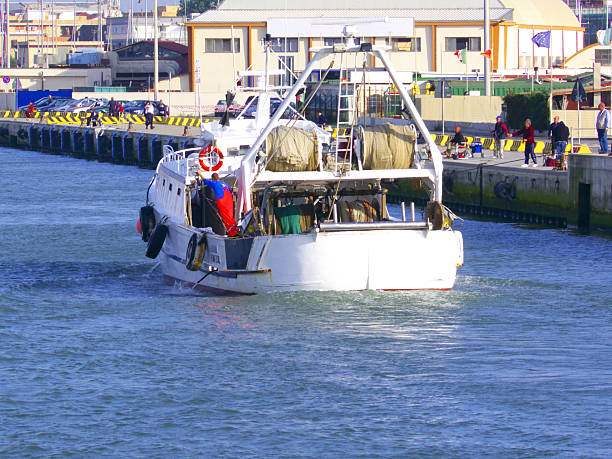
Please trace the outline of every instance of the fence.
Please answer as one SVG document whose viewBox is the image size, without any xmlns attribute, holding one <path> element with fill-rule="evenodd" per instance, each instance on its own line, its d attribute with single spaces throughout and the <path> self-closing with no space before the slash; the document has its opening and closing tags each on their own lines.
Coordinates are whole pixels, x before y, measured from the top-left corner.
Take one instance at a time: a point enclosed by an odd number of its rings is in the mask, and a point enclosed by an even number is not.
<svg viewBox="0 0 612 459">
<path fill-rule="evenodd" d="M 356 111 L 358 116 L 396 118 L 400 118 L 403 104 L 400 94 L 392 90 L 389 85 L 373 84 L 349 84 L 349 94 L 355 94 Z M 306 119 L 317 120 L 319 111 L 323 114 L 330 124 L 336 124 L 338 109 L 339 81 L 324 83 L 314 96 L 306 108 L 305 113 Z M 315 88 L 310 84 L 306 92 L 305 101 L 309 98 Z M 341 108 L 348 108 L 346 98 L 342 103 Z M 347 121 L 348 113 L 344 112 L 342 121 Z"/>
</svg>

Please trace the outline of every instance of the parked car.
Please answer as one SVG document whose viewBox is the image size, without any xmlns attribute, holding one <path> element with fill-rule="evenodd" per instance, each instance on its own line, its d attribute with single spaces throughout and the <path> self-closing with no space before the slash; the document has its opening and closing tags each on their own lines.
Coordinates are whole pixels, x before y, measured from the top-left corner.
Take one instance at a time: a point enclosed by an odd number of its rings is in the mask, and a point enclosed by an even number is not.
<svg viewBox="0 0 612 459">
<path fill-rule="evenodd" d="M 214 117 L 221 117 L 225 114 L 227 105 L 225 100 L 219 100 L 215 106 L 214 111 Z M 242 106 L 236 103 L 232 103 L 229 108 L 230 116 L 235 117 L 241 112 Z"/>
<path fill-rule="evenodd" d="M 257 110 L 258 104 L 258 99 L 256 98 L 249 104 L 247 101 L 247 107 L 243 113 L 243 117 L 248 118 L 255 118 Z M 271 98 L 270 103 L 270 117 L 274 114 L 283 101 L 279 98 Z M 290 118 L 297 114 L 295 103 L 292 102 L 283 115 L 282 118 Z"/>
<path fill-rule="evenodd" d="M 41 112 L 55 112 L 64 111 L 61 109 L 71 103 L 74 99 L 60 98 L 55 98 L 49 103 L 48 103 L 35 108 Z"/>
<path fill-rule="evenodd" d="M 128 114 L 143 115 L 144 113 L 144 107 L 148 101 L 146 100 L 135 100 L 137 101 L 126 102 L 126 105 L 123 105 L 124 109 L 124 114 Z M 158 116 L 160 115 L 159 106 L 159 102 L 152 101 L 155 111 L 155 115 Z"/>
</svg>

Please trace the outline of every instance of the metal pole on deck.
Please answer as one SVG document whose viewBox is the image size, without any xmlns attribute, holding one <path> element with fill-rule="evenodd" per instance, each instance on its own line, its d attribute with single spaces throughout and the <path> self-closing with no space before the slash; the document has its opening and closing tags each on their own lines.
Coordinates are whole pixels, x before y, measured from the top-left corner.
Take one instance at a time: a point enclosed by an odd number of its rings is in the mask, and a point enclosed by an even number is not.
<svg viewBox="0 0 612 459">
<path fill-rule="evenodd" d="M 154 0 L 154 100 L 158 102 L 159 80 L 159 71 L 158 32 L 158 10 L 157 12 L 158 4 L 158 0 Z"/>
<path fill-rule="evenodd" d="M 490 50 L 490 0 L 484 0 L 484 51 Z M 485 96 L 491 96 L 490 64 L 490 60 L 485 56 L 483 57 L 484 65 L 484 88 Z"/>
</svg>

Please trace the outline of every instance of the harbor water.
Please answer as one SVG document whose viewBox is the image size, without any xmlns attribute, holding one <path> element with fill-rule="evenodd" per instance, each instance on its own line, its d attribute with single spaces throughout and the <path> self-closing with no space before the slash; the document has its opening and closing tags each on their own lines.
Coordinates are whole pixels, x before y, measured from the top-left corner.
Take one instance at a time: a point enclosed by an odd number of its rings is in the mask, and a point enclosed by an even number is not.
<svg viewBox="0 0 612 459">
<path fill-rule="evenodd" d="M 465 263 L 452 292 L 399 292 L 293 293 L 235 297 L 199 296 L 189 289 L 164 284 L 154 262 L 144 258 L 144 246 L 136 231 L 136 221 L 152 172 L 136 168 L 0 148 L 0 453 L 1 457 L 84 456 L 145 457 L 275 457 L 568 456 L 611 457 L 612 448 L 612 240 L 604 235 L 582 236 L 574 232 L 468 220 L 463 225 Z"/>
</svg>

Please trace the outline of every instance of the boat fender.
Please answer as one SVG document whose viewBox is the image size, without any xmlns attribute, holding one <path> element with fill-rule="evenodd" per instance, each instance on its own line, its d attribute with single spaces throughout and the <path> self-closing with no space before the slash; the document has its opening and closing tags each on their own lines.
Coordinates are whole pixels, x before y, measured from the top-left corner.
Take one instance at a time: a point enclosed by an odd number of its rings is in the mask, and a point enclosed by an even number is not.
<svg viewBox="0 0 612 459">
<path fill-rule="evenodd" d="M 187 247 L 186 256 L 186 266 L 188 270 L 193 271 L 199 271 L 202 265 L 203 260 L 206 247 L 206 236 L 204 235 L 200 237 L 196 234 L 193 234 L 190 239 Z"/>
<path fill-rule="evenodd" d="M 156 224 L 154 211 L 152 206 L 145 206 L 140 209 L 139 223 L 140 227 L 139 233 L 142 235 L 142 240 L 147 243 L 154 229 Z"/>
<path fill-rule="evenodd" d="M 161 250 L 168 232 L 168 227 L 161 222 L 155 228 L 150 236 L 145 254 L 147 258 L 155 259 L 159 254 Z"/>
<path fill-rule="evenodd" d="M 442 206 L 440 202 L 436 201 L 429 201 L 426 208 L 425 216 L 428 221 L 432 223 L 432 230 L 441 230 L 444 225 L 444 214 Z"/>
</svg>

